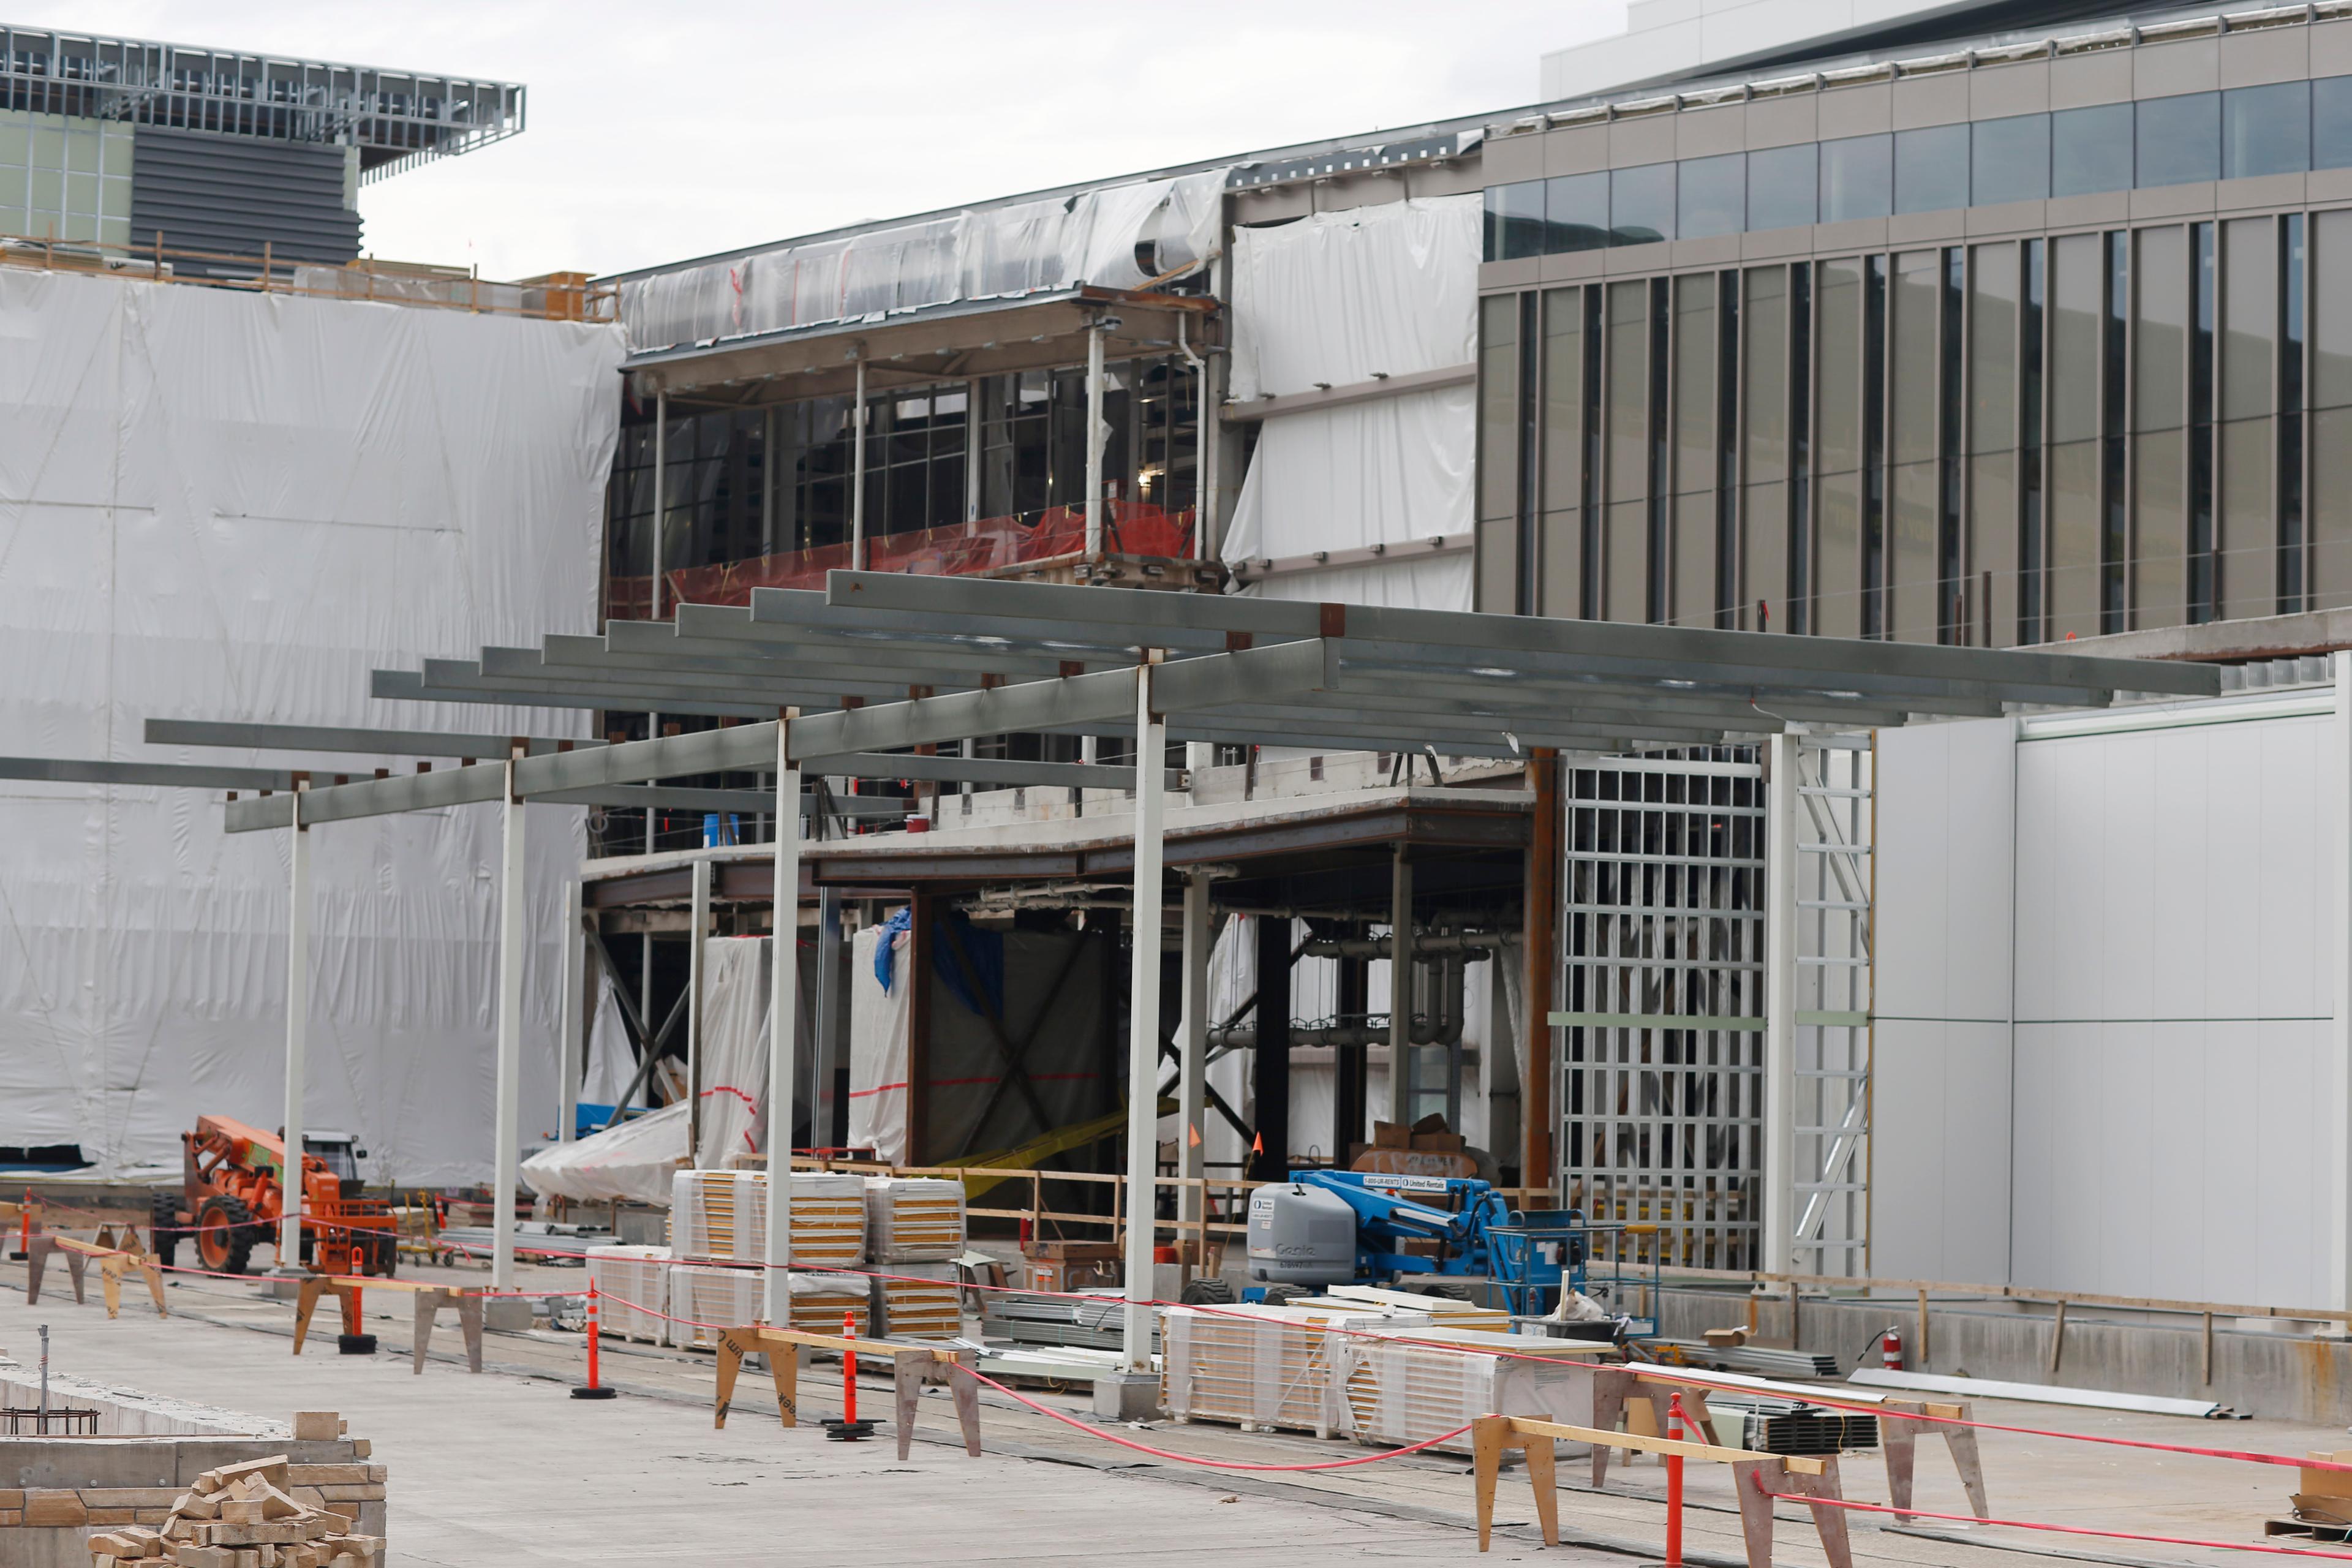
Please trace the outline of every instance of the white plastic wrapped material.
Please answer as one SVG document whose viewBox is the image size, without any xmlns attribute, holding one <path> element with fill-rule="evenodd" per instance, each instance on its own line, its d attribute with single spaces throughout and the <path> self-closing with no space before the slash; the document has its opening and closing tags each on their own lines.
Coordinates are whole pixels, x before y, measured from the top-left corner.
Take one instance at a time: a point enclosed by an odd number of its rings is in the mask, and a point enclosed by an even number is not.
<svg viewBox="0 0 2352 1568">
<path fill-rule="evenodd" d="M 1441 1328 L 1423 1330 L 1388 1326 L 1407 1339 L 1349 1337 L 1336 1350 L 1338 1372 L 1355 1439 L 1370 1445 L 1405 1445 L 1434 1438 L 1483 1415 L 1498 1414 L 1590 1426 L 1592 1415 L 1593 1378 L 1589 1344 Z M 1444 1450 L 1469 1453 L 1471 1435 L 1465 1431 L 1437 1445 Z M 1590 1451 L 1570 1447 L 1562 1458 Z"/>
<path fill-rule="evenodd" d="M 666 1205 L 670 1202 L 673 1179 L 687 1152 L 688 1109 L 683 1101 L 568 1143 L 551 1144 L 521 1162 L 521 1182 L 533 1193 L 586 1202 L 633 1202 Z"/>
<path fill-rule="evenodd" d="M 1323 1438 L 1349 1429 L 1350 1422 L 1339 1369 L 1340 1330 L 1363 1331 L 1375 1327 L 1409 1331 L 1429 1321 L 1371 1308 L 1355 1310 L 1291 1306 L 1234 1305 L 1204 1310 L 1176 1306 L 1161 1314 L 1162 1405 L 1179 1422 L 1198 1419 L 1235 1422 L 1247 1430 L 1282 1429 L 1311 1432 Z"/>
<path fill-rule="evenodd" d="M 763 1171 L 703 1170 L 675 1172 L 671 1186 L 671 1244 L 680 1258 L 765 1262 L 769 1173 Z M 793 1263 L 803 1269 L 853 1267 L 864 1259 L 866 1215 L 863 1178 L 854 1173 L 796 1172 L 793 1177 Z"/>
<path fill-rule="evenodd" d="M 793 241 L 620 279 L 619 313 L 632 350 L 638 352 L 895 314 L 935 305 L 1069 289 L 1082 283 L 1125 289 L 1196 268 L 1215 252 L 1226 171 L 1218 170 L 926 218 L 845 237 Z"/>
<path fill-rule="evenodd" d="M 877 1263 L 952 1260 L 962 1254 L 966 1239 L 965 1188 L 960 1181 L 934 1178 L 870 1176 L 864 1178 L 867 1257 Z"/>
<path fill-rule="evenodd" d="M 617 328 L 9 268 L 0 276 L 0 718 L 16 754 L 225 766 L 410 772 L 415 759 L 147 745 L 148 717 L 584 736 L 582 712 L 370 700 L 371 669 L 594 630 L 602 521 L 617 428 Z M 205 1112 L 274 1128 L 283 1119 L 289 834 L 224 832 L 222 791 L 8 782 L 0 800 L 0 1143 L 76 1143 L 105 1172 L 181 1157 L 180 1136 Z M 370 1183 L 436 1185 L 489 1182 L 495 1140 L 499 812 L 466 807 L 336 823 L 310 835 L 312 885 L 307 1124 L 356 1133 Z M 583 808 L 530 807 L 520 1103 L 526 1139 L 553 1136 L 563 880 L 583 854 Z"/>
<path fill-rule="evenodd" d="M 942 1341 L 958 1338 L 963 1328 L 956 1267 L 950 1263 L 877 1264 L 870 1280 L 878 1333 L 894 1340 Z"/>
<path fill-rule="evenodd" d="M 909 1057 L 908 1053 L 909 987 L 905 982 L 905 946 L 902 940 L 893 969 L 893 984 L 886 992 L 874 973 L 874 958 L 886 929 L 877 926 L 857 931 L 853 938 L 851 964 L 850 1099 L 847 1135 L 851 1148 L 871 1151 L 877 1160 L 895 1165 L 906 1158 Z"/>
<path fill-rule="evenodd" d="M 764 1269 L 679 1262 L 669 1268 L 671 1308 L 668 1343 L 677 1348 L 715 1349 L 726 1330 L 753 1323 L 761 1317 Z M 841 1334 L 845 1311 L 851 1314 L 858 1336 L 872 1337 L 869 1287 L 864 1276 L 830 1273 L 795 1273 L 790 1276 L 791 1327 L 809 1332 Z"/>
<path fill-rule="evenodd" d="M 704 943 L 704 987 L 698 1049 L 701 1114 L 696 1165 L 715 1168 L 730 1156 L 760 1150 L 763 1142 L 754 1133 L 763 1130 L 769 1062 L 768 1016 L 772 991 L 768 976 L 769 938 L 708 938 Z"/>
<path fill-rule="evenodd" d="M 1269 597 L 1459 610 L 1472 608 L 1472 559 L 1465 550 L 1416 560 L 1411 547 L 1433 536 L 1465 535 L 1473 529 L 1475 417 L 1474 387 L 1458 384 L 1265 420 L 1222 551 L 1227 563 L 1384 545 L 1391 552 L 1379 562 L 1272 578 L 1250 590 Z M 1231 395 L 1237 402 L 1472 364 L 1475 353 L 1480 198 L 1474 195 L 1422 199 L 1312 216 L 1291 224 L 1236 232 L 1232 284 L 1234 338 Z"/>
<path fill-rule="evenodd" d="M 599 1332 L 659 1344 L 667 1342 L 667 1280 L 673 1255 L 668 1247 L 616 1245 L 590 1247 L 585 1263 L 588 1279 L 599 1293 Z"/>
</svg>

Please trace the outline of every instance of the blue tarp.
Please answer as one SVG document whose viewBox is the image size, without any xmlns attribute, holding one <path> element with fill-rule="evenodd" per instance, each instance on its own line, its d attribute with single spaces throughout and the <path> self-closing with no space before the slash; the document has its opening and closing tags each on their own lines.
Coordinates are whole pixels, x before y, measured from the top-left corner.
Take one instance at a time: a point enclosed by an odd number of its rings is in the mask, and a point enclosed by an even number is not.
<svg viewBox="0 0 2352 1568">
<path fill-rule="evenodd" d="M 950 911 L 934 917 L 932 949 L 934 973 L 967 1009 L 978 1015 L 992 1012 L 1002 1016 L 1004 962 L 1003 934 L 977 930 L 961 912 Z M 885 921 L 874 957 L 874 972 L 886 994 L 893 985 L 897 938 L 911 931 L 911 909 L 900 908 Z M 950 943 L 959 942 L 989 1000 L 985 1008 L 973 993 Z"/>
</svg>

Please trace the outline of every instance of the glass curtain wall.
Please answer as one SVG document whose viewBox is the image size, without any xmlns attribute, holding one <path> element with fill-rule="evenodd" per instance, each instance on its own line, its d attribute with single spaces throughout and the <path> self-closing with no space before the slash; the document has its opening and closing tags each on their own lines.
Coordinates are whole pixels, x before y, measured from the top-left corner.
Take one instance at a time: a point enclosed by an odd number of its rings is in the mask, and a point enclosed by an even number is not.
<svg viewBox="0 0 2352 1568">
<path fill-rule="evenodd" d="M 1479 495 L 1481 608 L 1991 647 L 2352 605 L 2352 211 L 2257 216 L 1767 264 L 1557 287 L 1484 300 Z"/>
</svg>

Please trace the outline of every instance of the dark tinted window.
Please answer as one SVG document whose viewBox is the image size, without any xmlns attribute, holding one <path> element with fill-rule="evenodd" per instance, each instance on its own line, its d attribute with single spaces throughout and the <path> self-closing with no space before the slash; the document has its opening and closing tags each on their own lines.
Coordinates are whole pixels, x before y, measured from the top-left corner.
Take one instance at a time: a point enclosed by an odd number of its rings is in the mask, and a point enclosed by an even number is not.
<svg viewBox="0 0 2352 1568">
<path fill-rule="evenodd" d="M 1906 214 L 1965 207 L 1969 200 L 1969 126 L 1958 124 L 1900 132 L 1895 134 L 1895 212 Z"/>
<path fill-rule="evenodd" d="M 1542 255 L 1544 236 L 1545 182 L 1539 180 L 1486 187 L 1485 194 L 1484 256 L 1489 261 Z"/>
<path fill-rule="evenodd" d="M 2055 111 L 2051 116 L 2052 196 L 2060 197 L 2126 190 L 2134 184 L 2134 116 L 2131 103 L 2120 103 Z"/>
<path fill-rule="evenodd" d="M 2235 178 L 2306 171 L 2310 166 L 2310 84 L 2302 80 L 2231 89 L 2222 94 L 2222 178 Z"/>
<path fill-rule="evenodd" d="M 1892 209 L 1892 137 L 1883 134 L 1820 142 L 1821 221 L 1832 222 L 1887 216 Z"/>
<path fill-rule="evenodd" d="M 1611 176 L 1611 224 L 1612 242 L 1618 246 L 1648 243 L 1675 237 L 1675 166 L 1672 162 L 1612 170 Z"/>
<path fill-rule="evenodd" d="M 1813 142 L 1751 152 L 1748 155 L 1748 227 L 1761 230 L 1811 225 L 1817 221 L 1819 149 Z"/>
<path fill-rule="evenodd" d="M 2315 80 L 2310 84 L 2312 96 L 2312 126 L 2315 168 L 2352 167 L 2352 77 L 2336 77 Z"/>
<path fill-rule="evenodd" d="M 2048 115 L 2037 114 L 1974 122 L 1972 130 L 1971 189 L 1974 203 L 1983 205 L 2042 199 L 2050 195 L 2050 122 Z"/>
<path fill-rule="evenodd" d="M 1677 165 L 1677 237 L 1685 239 L 1706 237 L 1738 233 L 1746 226 L 1746 153 L 1736 153 L 1684 161 Z"/>
<path fill-rule="evenodd" d="M 2140 100 L 2136 104 L 2137 184 L 2147 187 L 2217 179 L 2220 168 L 2220 95 L 2214 92 Z"/>
<path fill-rule="evenodd" d="M 1609 211 L 1609 176 L 1605 172 L 1552 177 L 1546 182 L 1545 208 L 1548 253 L 1556 254 L 1603 247 L 1608 242 Z"/>
</svg>

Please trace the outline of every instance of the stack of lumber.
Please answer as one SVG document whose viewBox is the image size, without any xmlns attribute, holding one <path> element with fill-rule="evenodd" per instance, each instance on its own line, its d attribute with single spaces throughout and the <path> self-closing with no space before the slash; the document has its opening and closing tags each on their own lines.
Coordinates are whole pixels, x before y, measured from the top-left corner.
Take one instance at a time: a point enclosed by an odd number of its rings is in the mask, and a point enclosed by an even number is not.
<svg viewBox="0 0 2352 1568">
<path fill-rule="evenodd" d="M 671 1248 L 681 1260 L 765 1263 L 769 1175 L 766 1172 L 732 1170 L 679 1171 L 672 1182 Z M 792 1264 L 804 1268 L 835 1268 L 857 1266 L 866 1254 L 866 1200 L 863 1178 L 854 1173 L 795 1173 L 792 1177 Z"/>
<path fill-rule="evenodd" d="M 294 1467 L 283 1454 L 205 1471 L 175 1502 L 161 1530 L 131 1525 L 95 1531 L 87 1542 L 99 1568 L 152 1559 L 196 1568 L 374 1568 L 383 1552 L 384 1538 L 355 1533 L 356 1512 L 300 1500 L 293 1493 L 310 1489 L 297 1481 L 301 1472 L 360 1470 L 381 1476 L 379 1467 Z"/>
<path fill-rule="evenodd" d="M 872 1277 L 874 1315 L 880 1333 L 897 1340 L 943 1341 L 957 1338 L 962 1331 L 962 1314 L 954 1264 L 914 1262 L 880 1264 Z"/>
<path fill-rule="evenodd" d="M 1284 1306 L 1236 1305 L 1203 1310 L 1178 1306 L 1166 1309 L 1161 1316 L 1162 1405 L 1180 1423 L 1201 1419 L 1236 1423 L 1245 1431 L 1283 1429 L 1311 1432 L 1324 1438 L 1349 1428 L 1349 1413 L 1337 1373 L 1339 1343 L 1349 1333 L 1379 1329 L 1409 1331 L 1428 1324 L 1379 1310 L 1312 1307 L 1294 1302 Z"/>
<path fill-rule="evenodd" d="M 1337 1339 L 1333 1352 L 1354 1437 L 1369 1445 L 1401 1445 L 1426 1441 L 1489 1413 L 1590 1426 L 1594 1373 L 1586 1344 L 1484 1331 L 1390 1324 L 1381 1337 L 1352 1335 Z M 1471 1436 L 1465 1432 L 1437 1445 L 1444 1449 L 1468 1453 Z"/>
<path fill-rule="evenodd" d="M 761 1318 L 763 1269 L 685 1263 L 669 1266 L 667 1342 L 677 1348 L 715 1350 L 727 1329 L 754 1322 Z M 845 1312 L 852 1314 L 859 1336 L 871 1336 L 873 1317 L 868 1282 L 862 1275 L 826 1273 L 791 1274 L 791 1327 L 812 1332 L 840 1334 Z"/>
<path fill-rule="evenodd" d="M 667 1342 L 669 1328 L 661 1314 L 668 1312 L 668 1277 L 673 1257 L 669 1247 L 609 1246 L 588 1249 L 586 1268 L 589 1279 L 600 1294 L 599 1308 L 600 1332 L 657 1344 Z"/>
<path fill-rule="evenodd" d="M 961 1182 L 940 1179 L 870 1176 L 864 1179 L 867 1257 L 877 1263 L 945 1262 L 962 1254 L 966 1242 L 965 1191 Z"/>
</svg>

